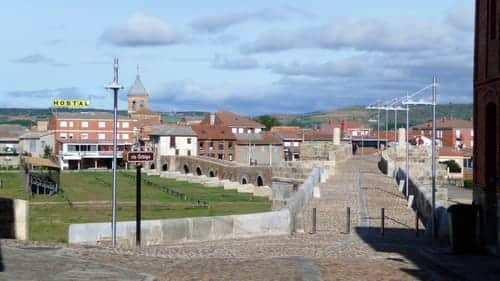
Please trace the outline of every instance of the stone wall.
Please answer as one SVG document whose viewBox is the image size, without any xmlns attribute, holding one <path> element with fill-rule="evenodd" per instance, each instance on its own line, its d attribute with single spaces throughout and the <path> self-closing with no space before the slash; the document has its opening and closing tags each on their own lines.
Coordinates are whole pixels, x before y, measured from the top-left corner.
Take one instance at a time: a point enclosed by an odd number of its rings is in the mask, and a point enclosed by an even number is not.
<svg viewBox="0 0 500 281">
<path fill-rule="evenodd" d="M 408 191 L 410 195 L 414 195 L 413 207 L 420 215 L 426 226 L 426 231 L 431 230 L 432 198 L 432 191 L 431 148 L 427 146 L 416 147 L 412 146 L 409 150 L 409 178 Z M 448 204 L 448 200 L 446 174 L 446 166 L 439 163 L 436 167 L 436 190 L 435 194 L 436 202 L 436 210 L 435 214 L 438 234 L 441 239 L 447 239 L 448 233 L 448 216 L 447 212 Z M 404 146 L 399 147 L 393 147 L 383 152 L 379 164 L 380 169 L 389 176 L 394 178 L 398 184 L 406 179 L 406 159 Z M 406 195 L 406 185 L 402 191 Z M 386 167 L 386 171 L 382 170 Z"/>
<path fill-rule="evenodd" d="M 28 201 L 16 199 L 4 198 L 0 198 L 0 238 L 6 238 L 22 240 L 27 240 L 28 238 L 29 206 Z"/>
<path fill-rule="evenodd" d="M 301 144 L 300 149 L 300 156 L 301 160 L 305 161 L 312 160 L 317 160 L 334 161 L 338 158 L 339 159 L 344 159 L 352 153 L 350 145 L 346 144 L 335 145 L 330 141 L 306 141 Z"/>
<path fill-rule="evenodd" d="M 244 178 L 247 183 L 257 185 L 257 181 L 258 177 L 262 177 L 263 185 L 271 185 L 272 179 L 272 168 L 268 166 L 254 166 L 238 165 L 236 162 L 220 160 L 204 157 L 176 156 L 178 157 L 161 157 L 161 159 L 158 167 L 161 168 L 165 164 L 169 165 L 169 170 L 184 173 L 187 166 L 187 172 L 196 175 L 199 170 L 202 175 L 209 177 L 216 177 L 220 179 L 225 179 L 241 183 Z"/>
<path fill-rule="evenodd" d="M 175 243 L 229 239 L 246 238 L 267 235 L 285 235 L 290 234 L 291 230 L 290 225 L 290 213 L 287 208 L 279 211 L 252 214 L 210 217 L 188 218 L 161 220 L 147 220 L 141 222 L 141 233 L 142 245 L 157 245 L 169 243 Z M 71 224 L 68 233 L 68 242 L 72 244 L 79 244 L 96 245 L 104 241 L 109 241 L 111 234 L 111 227 L 110 223 L 88 223 L 84 224 Z M 136 228 L 135 221 L 117 222 L 117 239 L 120 247 L 133 247 L 135 243 Z"/>
</svg>

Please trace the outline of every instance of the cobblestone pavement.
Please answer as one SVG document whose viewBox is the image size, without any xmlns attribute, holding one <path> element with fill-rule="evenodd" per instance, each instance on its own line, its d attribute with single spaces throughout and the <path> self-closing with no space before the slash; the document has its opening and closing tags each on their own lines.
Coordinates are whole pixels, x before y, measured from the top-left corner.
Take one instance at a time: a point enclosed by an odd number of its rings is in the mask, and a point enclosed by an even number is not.
<svg viewBox="0 0 500 281">
<path fill-rule="evenodd" d="M 127 249 L 92 248 L 79 246 L 64 247 L 58 250 L 60 256 L 83 261 L 90 266 L 109 267 L 111 272 L 119 265 L 118 272 L 124 272 L 122 268 L 132 271 L 143 272 L 156 276 L 160 280 L 377 280 L 461 280 L 458 276 L 451 273 L 436 265 L 418 251 L 424 246 L 423 233 L 417 238 L 414 230 L 415 218 L 413 211 L 406 208 L 406 200 L 398 191 L 394 181 L 378 172 L 376 163 L 377 157 L 364 155 L 355 157 L 337 165 L 336 170 L 326 183 L 321 184 L 321 199 L 312 199 L 306 210 L 306 232 L 287 236 L 280 236 L 143 247 L 141 250 Z M 312 226 L 311 216 L 312 208 L 317 208 L 317 234 L 308 233 Z M 385 231 L 382 237 L 380 230 L 380 208 L 385 208 Z M 346 207 L 351 207 L 351 229 L 349 234 L 346 233 Z M 11 241 L 1 241 L 8 246 L 14 247 L 21 242 Z M 135 280 L 131 273 L 126 279 L 117 278 L 116 280 Z"/>
</svg>

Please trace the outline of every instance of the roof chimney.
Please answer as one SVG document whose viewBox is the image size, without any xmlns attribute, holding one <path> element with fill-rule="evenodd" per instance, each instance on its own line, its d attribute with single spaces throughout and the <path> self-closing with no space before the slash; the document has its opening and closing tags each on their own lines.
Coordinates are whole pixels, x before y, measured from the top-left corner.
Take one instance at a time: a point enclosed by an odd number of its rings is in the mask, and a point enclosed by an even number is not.
<svg viewBox="0 0 500 281">
<path fill-rule="evenodd" d="M 211 127 L 215 126 L 215 113 L 210 113 L 210 126 L 213 126 Z"/>
</svg>

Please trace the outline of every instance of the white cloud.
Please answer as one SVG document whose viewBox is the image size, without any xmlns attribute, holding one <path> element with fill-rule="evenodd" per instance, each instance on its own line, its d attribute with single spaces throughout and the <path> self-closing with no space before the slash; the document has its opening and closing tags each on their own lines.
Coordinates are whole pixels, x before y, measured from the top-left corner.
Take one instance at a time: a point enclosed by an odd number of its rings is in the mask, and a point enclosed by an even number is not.
<svg viewBox="0 0 500 281">
<path fill-rule="evenodd" d="M 233 70 L 243 70 L 254 69 L 259 67 L 259 63 L 256 59 L 249 57 L 229 57 L 223 56 L 219 54 L 215 54 L 211 65 L 215 68 Z"/>
<path fill-rule="evenodd" d="M 64 66 L 68 65 L 60 62 L 59 62 L 40 53 L 35 53 L 23 57 L 11 60 L 11 62 L 15 63 L 30 64 L 45 64 L 58 67 Z"/>
<path fill-rule="evenodd" d="M 153 46 L 169 45 L 177 43 L 179 39 L 173 26 L 158 18 L 139 13 L 133 13 L 128 19 L 126 25 L 108 29 L 101 35 L 100 40 L 112 45 L 130 47 Z"/>
</svg>

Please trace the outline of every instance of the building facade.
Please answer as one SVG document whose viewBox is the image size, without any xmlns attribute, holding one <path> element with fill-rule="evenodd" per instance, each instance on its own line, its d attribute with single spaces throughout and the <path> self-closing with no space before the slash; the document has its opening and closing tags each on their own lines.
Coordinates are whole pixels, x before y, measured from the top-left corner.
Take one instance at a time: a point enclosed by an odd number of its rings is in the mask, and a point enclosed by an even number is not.
<svg viewBox="0 0 500 281">
<path fill-rule="evenodd" d="M 235 145 L 236 139 L 230 128 L 217 125 L 203 124 L 197 124 L 191 126 L 193 130 L 197 136 L 198 145 L 197 152 L 198 156 L 201 156 L 215 158 L 220 160 L 224 160 L 233 161 L 235 154 Z"/>
<path fill-rule="evenodd" d="M 462 149 L 469 148 L 473 148 L 474 144 L 474 139 L 473 121 L 469 120 L 449 119 L 444 118 L 436 121 L 436 139 L 440 141 L 443 146 L 445 146 Z M 421 135 L 432 139 L 432 121 L 429 121 L 424 124 L 419 125 L 412 128 L 413 133 Z"/>
<path fill-rule="evenodd" d="M 283 142 L 272 134 L 268 132 L 264 132 L 259 134 L 256 133 L 252 134 L 235 134 L 236 138 L 236 144 L 235 159 L 238 163 L 250 165 L 263 165 L 270 166 L 279 164 L 283 159 Z"/>
<path fill-rule="evenodd" d="M 49 131 L 53 132 L 55 140 L 54 152 L 59 158 L 61 169 L 105 168 L 111 168 L 113 153 L 113 114 L 106 112 L 56 112 L 50 117 L 48 127 Z M 119 116 L 117 124 L 118 158 L 119 165 L 123 163 L 123 151 L 130 150 L 132 144 L 136 143 L 138 129 L 136 125 L 137 121 L 124 116 Z"/>
<path fill-rule="evenodd" d="M 474 149 L 474 166 L 473 170 L 474 190 L 474 202 L 480 205 L 481 213 L 479 240 L 486 249 L 500 254 L 500 164 L 500 152 L 499 148 L 500 132 L 499 112 L 500 100 L 500 28 L 499 23 L 500 15 L 497 1 L 489 0 L 476 0 L 474 67 Z"/>
<path fill-rule="evenodd" d="M 196 133 L 188 126 L 156 126 L 158 127 L 153 127 L 150 135 L 153 146 L 156 153 L 157 157 L 166 156 L 197 156 L 197 145 L 198 145 Z"/>
</svg>

